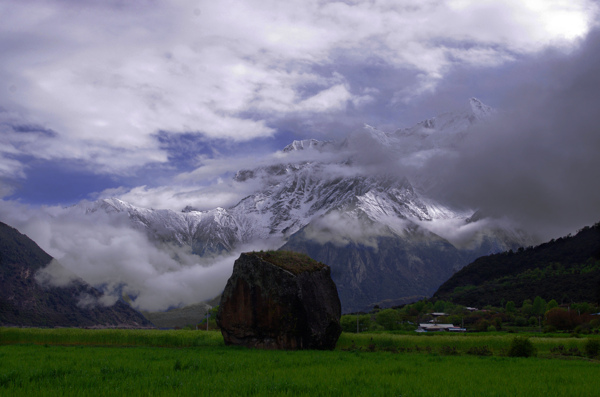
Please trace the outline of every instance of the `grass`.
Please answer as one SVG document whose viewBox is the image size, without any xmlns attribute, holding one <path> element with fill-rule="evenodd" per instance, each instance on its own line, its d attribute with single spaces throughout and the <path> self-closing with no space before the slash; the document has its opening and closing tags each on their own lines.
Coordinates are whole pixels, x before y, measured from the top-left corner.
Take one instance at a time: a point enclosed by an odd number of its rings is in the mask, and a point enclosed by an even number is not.
<svg viewBox="0 0 600 397">
<path fill-rule="evenodd" d="M 512 336 L 437 335 L 433 336 L 368 334 L 342 334 L 336 351 L 268 351 L 224 346 L 219 332 L 61 329 L 52 330 L 0 328 L 0 396 L 35 396 L 140 395 L 273 396 L 350 396 L 359 395 L 382 396 L 539 396 L 584 396 L 595 395 L 600 385 L 598 378 L 599 362 L 582 358 L 550 359 L 552 346 L 564 343 L 582 345 L 586 339 L 531 338 L 539 352 L 538 358 L 512 358 L 501 355 L 502 350 L 509 347 Z M 469 347 L 487 345 L 493 350 L 494 356 L 478 356 L 467 354 Z M 444 346 L 454 347 L 456 354 Z"/>
<path fill-rule="evenodd" d="M 117 329 L 88 329 L 66 328 L 51 329 L 29 328 L 0 328 L 0 345 L 25 343 L 63 345 L 125 346 L 166 347 L 178 347 L 225 346 L 220 332 L 203 332 L 187 330 L 139 330 Z"/>
<path fill-rule="evenodd" d="M 487 333 L 465 334 L 457 334 L 449 333 L 408 335 L 404 334 L 399 335 L 382 333 L 376 334 L 362 334 L 342 333 L 337 344 L 337 349 L 346 350 L 383 351 L 440 353 L 449 352 L 448 348 L 455 349 L 458 354 L 468 354 L 478 348 L 486 347 L 495 356 L 506 356 L 512 340 L 516 335 L 498 333 L 491 335 Z M 557 337 L 545 337 L 538 334 L 529 337 L 538 352 L 538 356 L 548 358 L 557 356 L 552 350 L 562 346 L 565 350 L 577 349 L 584 354 L 587 338 Z"/>
<path fill-rule="evenodd" d="M 257 256 L 265 261 L 282 268 L 290 272 L 295 275 L 306 272 L 311 272 L 318 271 L 327 266 L 315 260 L 304 254 L 290 251 L 262 251 L 258 252 L 252 252 L 247 254 Z"/>
</svg>

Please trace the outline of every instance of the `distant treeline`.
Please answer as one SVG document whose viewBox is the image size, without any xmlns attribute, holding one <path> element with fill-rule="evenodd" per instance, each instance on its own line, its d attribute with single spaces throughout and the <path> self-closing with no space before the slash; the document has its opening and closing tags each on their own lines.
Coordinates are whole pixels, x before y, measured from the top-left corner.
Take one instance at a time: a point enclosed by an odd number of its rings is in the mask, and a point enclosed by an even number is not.
<svg viewBox="0 0 600 397">
<path fill-rule="evenodd" d="M 488 332 L 500 331 L 519 332 L 566 332 L 578 334 L 600 334 L 600 316 L 594 314 L 600 310 L 595 304 L 587 302 L 572 303 L 561 306 L 555 299 L 548 301 L 538 296 L 533 299 L 526 299 L 521 302 L 507 301 L 498 306 L 469 307 L 441 300 L 424 300 L 400 307 L 382 309 L 376 308 L 369 313 L 358 313 L 341 316 L 341 324 L 344 332 L 405 331 L 414 331 L 422 323 L 435 322 L 443 324 L 452 324 L 459 327 L 464 327 L 467 331 Z"/>
</svg>

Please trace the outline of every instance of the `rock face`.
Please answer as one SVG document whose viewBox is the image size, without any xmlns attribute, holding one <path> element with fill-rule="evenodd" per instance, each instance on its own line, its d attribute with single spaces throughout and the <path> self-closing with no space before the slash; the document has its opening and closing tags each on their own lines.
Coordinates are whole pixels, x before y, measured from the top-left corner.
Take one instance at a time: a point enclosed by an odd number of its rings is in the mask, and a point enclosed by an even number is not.
<svg viewBox="0 0 600 397">
<path fill-rule="evenodd" d="M 232 275 L 228 281 L 221 299 L 217 320 L 226 344 L 269 349 L 333 349 L 341 332 L 340 320 L 341 314 L 341 306 L 336 287 L 331 278 L 329 267 L 311 259 L 306 255 L 283 251 L 243 253 L 235 262 Z"/>
</svg>

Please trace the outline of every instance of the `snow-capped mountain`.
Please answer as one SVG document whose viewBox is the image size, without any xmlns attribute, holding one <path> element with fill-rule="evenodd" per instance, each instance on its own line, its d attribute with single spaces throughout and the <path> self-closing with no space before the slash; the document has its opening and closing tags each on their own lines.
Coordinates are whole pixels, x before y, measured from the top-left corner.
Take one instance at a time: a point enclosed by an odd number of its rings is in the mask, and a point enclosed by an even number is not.
<svg viewBox="0 0 600 397">
<path fill-rule="evenodd" d="M 469 129 L 494 114 L 494 110 L 472 98 L 464 112 L 445 113 L 411 127 L 387 133 L 367 125 L 341 142 L 311 140 L 295 141 L 282 150 L 279 162 L 253 169 L 239 170 L 234 179 L 239 183 L 252 183 L 261 187 L 230 208 L 218 208 L 208 211 L 196 211 L 189 207 L 180 212 L 139 208 L 115 198 L 100 200 L 87 207 L 86 211 L 126 214 L 134 227 L 145 231 L 156 243 L 169 243 L 190 248 L 195 255 L 208 256 L 229 252 L 257 242 L 275 248 L 282 247 L 306 252 L 314 258 L 330 265 L 346 312 L 363 308 L 378 302 L 391 303 L 429 295 L 454 272 L 478 256 L 527 244 L 526 236 L 519 232 L 483 219 L 472 218 L 474 210 L 453 208 L 428 196 L 418 171 L 418 162 L 433 151 L 450 150 L 460 139 L 468 139 Z M 453 237 L 460 228 L 460 238 Z"/>
<path fill-rule="evenodd" d="M 158 243 L 170 243 L 190 248 L 194 254 L 202 256 L 216 254 L 233 250 L 237 245 L 251 240 L 250 236 L 244 235 L 247 231 L 242 220 L 237 219 L 225 209 L 219 208 L 209 211 L 198 211 L 188 210 L 180 212 L 175 212 L 171 210 L 156 210 L 137 207 L 116 198 L 97 200 L 85 209 L 89 213 L 103 211 L 109 214 L 121 213 L 127 215 L 133 227 L 145 231 L 151 239 Z"/>
</svg>

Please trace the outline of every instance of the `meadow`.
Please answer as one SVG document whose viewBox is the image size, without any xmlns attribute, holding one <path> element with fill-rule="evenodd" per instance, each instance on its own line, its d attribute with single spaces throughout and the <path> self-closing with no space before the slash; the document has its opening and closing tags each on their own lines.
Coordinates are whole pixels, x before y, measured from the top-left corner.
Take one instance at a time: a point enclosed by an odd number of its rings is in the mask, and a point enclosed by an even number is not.
<svg viewBox="0 0 600 397">
<path fill-rule="evenodd" d="M 359 334 L 342 334 L 335 351 L 267 351 L 225 346 L 219 332 L 137 330 L 25 329 L 0 328 L 0 396 L 34 395 L 39 396 L 137 395 L 276 396 L 348 396 L 352 395 L 389 396 L 586 396 L 596 395 L 600 382 L 597 377 L 600 362 L 578 355 L 559 353 L 585 350 L 586 338 L 552 337 L 530 337 L 537 350 L 537 357 L 523 358 L 507 357 L 506 352 L 514 335 L 509 334 L 427 335 Z"/>
</svg>

